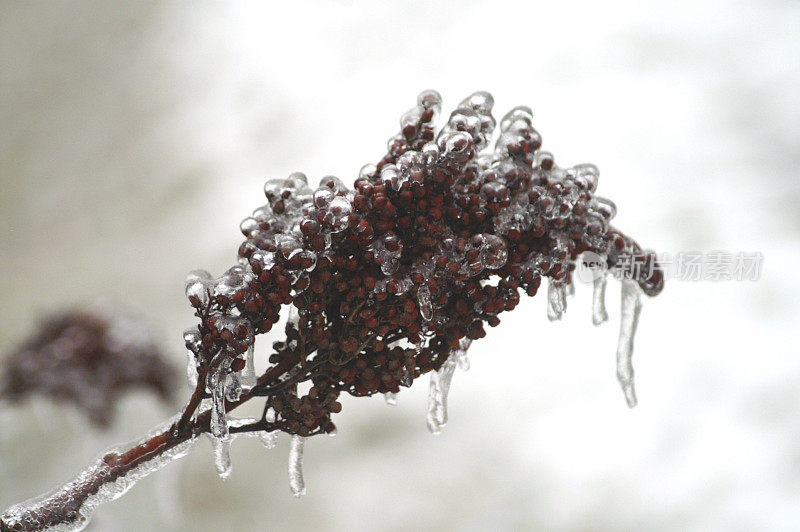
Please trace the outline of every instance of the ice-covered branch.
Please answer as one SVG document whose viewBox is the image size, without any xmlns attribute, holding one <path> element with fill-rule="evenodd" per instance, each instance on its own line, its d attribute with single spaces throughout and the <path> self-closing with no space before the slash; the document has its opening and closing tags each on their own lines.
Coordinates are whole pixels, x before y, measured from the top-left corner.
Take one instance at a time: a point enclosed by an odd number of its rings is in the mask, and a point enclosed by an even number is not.
<svg viewBox="0 0 800 532">
<path fill-rule="evenodd" d="M 400 391 L 425 374 L 430 374 L 428 425 L 436 433 L 447 423 L 447 395 L 456 366 L 468 368 L 467 349 L 520 303 L 521 295 L 536 296 L 543 281 L 548 282 L 547 313 L 549 320 L 563 319 L 573 289 L 573 273 L 580 256 L 590 253 L 609 270 L 625 264 L 617 373 L 629 404 L 635 405 L 631 357 L 640 304 L 639 291 L 653 297 L 663 289 L 663 273 L 653 254 L 611 225 L 617 206 L 596 194 L 600 171 L 590 163 L 561 168 L 543 146 L 529 107 L 515 107 L 500 120 L 497 140 L 491 148 L 496 123 L 492 95 L 479 91 L 462 100 L 438 131 L 435 123 L 442 104 L 438 92 L 425 90 L 401 120 L 401 131 L 389 141 L 388 152 L 375 164 L 364 165 L 351 189 L 337 177 L 326 176 L 314 190 L 301 172 L 268 181 L 263 189 L 267 200 L 240 224 L 245 239 L 238 248 L 238 262 L 217 278 L 200 269 L 189 274 L 184 290 L 199 322 L 183 334 L 190 355 L 186 374 L 195 388 L 182 415 L 169 430 L 152 435 L 128 449 L 109 452 L 72 481 L 41 499 L 13 507 L 3 517 L 5 527 L 76 529 L 99 503 L 116 497 L 141 477 L 185 452 L 201 433 L 211 437 L 218 471 L 224 479 L 230 472 L 229 444 L 239 434 L 251 432 L 271 447 L 277 430 L 292 436 L 289 467 L 290 488 L 295 495 L 303 495 L 302 456 L 306 437 L 337 433 L 332 417 L 343 409 L 339 397 L 383 395 L 391 405 Z M 284 338 L 274 343 L 266 374 L 254 379 L 253 348 L 256 338 L 272 329 L 282 315 L 288 314 Z M 265 397 L 261 419 L 232 421 L 227 413 L 254 397 Z M 604 278 L 594 285 L 593 323 L 605 321 Z"/>
<path fill-rule="evenodd" d="M 174 423 L 170 422 L 159 427 L 139 441 L 107 450 L 93 463 L 69 481 L 49 493 L 13 506 L 0 516 L 0 531 L 71 531 L 83 529 L 88 523 L 95 509 L 101 504 L 118 498 L 130 489 L 137 481 L 162 468 L 171 462 L 186 455 L 192 448 L 196 440 L 195 435 L 191 433 L 173 437 L 170 429 Z"/>
</svg>

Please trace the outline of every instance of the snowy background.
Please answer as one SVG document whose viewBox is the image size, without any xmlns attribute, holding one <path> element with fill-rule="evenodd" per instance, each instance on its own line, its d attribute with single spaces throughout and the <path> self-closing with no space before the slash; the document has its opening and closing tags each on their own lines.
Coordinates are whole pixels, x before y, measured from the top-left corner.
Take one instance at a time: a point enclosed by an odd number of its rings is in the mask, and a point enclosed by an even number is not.
<svg viewBox="0 0 800 532">
<path fill-rule="evenodd" d="M 262 181 L 302 169 L 313 181 L 331 173 L 351 182 L 362 164 L 376 161 L 419 91 L 434 87 L 445 97 L 445 112 L 475 89 L 490 90 L 496 99 L 495 117 L 518 104 L 530 105 L 546 148 L 564 165 L 591 161 L 601 169 L 599 192 L 619 205 L 618 226 L 658 252 L 727 250 L 763 252 L 763 274 L 758 282 L 669 282 L 661 297 L 645 301 L 634 359 L 640 405 L 629 411 L 614 378 L 619 299 L 617 283 L 609 283 L 610 322 L 599 328 L 591 326 L 589 287 L 579 285 L 563 322 L 547 322 L 544 297 L 527 300 L 471 349 L 472 370 L 455 375 L 450 398 L 450 424 L 437 438 L 425 430 L 425 378 L 400 395 L 397 408 L 386 407 L 381 397 L 345 401 L 337 438 L 312 438 L 306 448 L 307 497 L 293 500 L 287 486 L 286 439 L 268 453 L 256 441 L 238 440 L 233 445 L 234 473 L 225 483 L 216 477 L 209 442 L 98 511 L 92 530 L 482 529 L 701 530 L 800 529 L 800 285 L 794 272 L 800 260 L 800 5 L 796 2 L 671 2 L 662 8 L 640 2 L 571 4 L 522 2 L 382 3 L 329 2 L 317 4 L 44 2 L 7 1 L 0 8 L 0 354 L 30 333 L 37 317 L 60 306 L 105 299 L 139 311 L 160 330 L 176 361 L 184 361 L 181 331 L 194 322 L 181 287 L 186 272 L 199 267 L 218 275 L 234 262 L 240 219 L 263 202 Z M 138 436 L 177 409 L 135 394 L 123 403 L 118 422 L 108 433 L 89 431 L 70 409 L 37 401 L 0 412 L 0 508 L 53 487 L 109 445 Z"/>
</svg>

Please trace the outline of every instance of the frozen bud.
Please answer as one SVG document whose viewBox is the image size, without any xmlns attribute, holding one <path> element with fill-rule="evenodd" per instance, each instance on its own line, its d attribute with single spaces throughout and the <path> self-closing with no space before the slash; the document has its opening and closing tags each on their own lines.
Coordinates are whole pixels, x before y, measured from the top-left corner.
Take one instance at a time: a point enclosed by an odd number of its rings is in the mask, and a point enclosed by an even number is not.
<svg viewBox="0 0 800 532">
<path fill-rule="evenodd" d="M 275 253 L 267 251 L 258 250 L 253 252 L 249 260 L 251 267 L 255 273 L 260 273 L 263 271 L 269 271 L 275 266 Z"/>
<path fill-rule="evenodd" d="M 403 181 L 397 167 L 393 164 L 386 164 L 381 171 L 381 179 L 386 187 L 399 192 Z"/>
<path fill-rule="evenodd" d="M 287 177 L 286 182 L 286 186 L 289 188 L 301 190 L 308 187 L 308 180 L 305 174 L 301 172 L 294 172 Z"/>
<path fill-rule="evenodd" d="M 186 286 L 185 291 L 186 296 L 192 306 L 198 308 L 205 307 L 208 303 L 209 299 L 209 295 L 207 287 L 205 283 L 199 281 Z"/>
<path fill-rule="evenodd" d="M 336 196 L 330 203 L 327 208 L 327 214 L 325 218 L 326 224 L 330 227 L 332 231 L 336 232 L 344 230 L 347 226 L 349 222 L 349 217 L 352 211 L 352 207 L 350 201 L 341 196 Z"/>
<path fill-rule="evenodd" d="M 198 282 L 202 282 L 207 283 L 214 279 L 211 274 L 205 270 L 194 270 L 189 273 L 185 279 L 184 283 L 185 287 Z"/>
<path fill-rule="evenodd" d="M 532 126 L 532 112 L 530 108 L 526 106 L 517 106 L 507 113 L 502 119 L 500 123 L 500 130 L 503 132 L 507 131 L 510 127 L 512 123 L 518 120 L 523 120 L 528 126 Z"/>
<path fill-rule="evenodd" d="M 448 122 L 448 127 L 455 131 L 462 131 L 468 133 L 474 140 L 481 131 L 481 120 L 474 110 L 467 108 L 461 108 L 453 112 Z"/>
<path fill-rule="evenodd" d="M 209 297 L 208 288 L 212 281 L 211 275 L 204 270 L 195 270 L 190 273 L 185 280 L 185 294 L 191 305 L 197 308 L 205 307 L 209 301 Z"/>
<path fill-rule="evenodd" d="M 186 348 L 196 355 L 200 352 L 201 347 L 202 343 L 202 338 L 197 328 L 193 327 L 188 329 L 184 331 L 183 336 Z"/>
<path fill-rule="evenodd" d="M 440 153 L 439 146 L 434 142 L 429 142 L 424 145 L 421 152 L 426 165 L 431 165 L 439 159 Z"/>
<path fill-rule="evenodd" d="M 282 178 L 274 178 L 266 181 L 264 188 L 264 192 L 266 197 L 270 202 L 272 204 L 280 198 L 282 190 L 285 186 L 286 180 Z"/>
<path fill-rule="evenodd" d="M 335 194 L 342 194 L 347 193 L 348 189 L 344 182 L 338 178 L 334 176 L 325 176 L 320 182 L 320 188 L 322 189 L 326 188 L 330 190 Z"/>
<path fill-rule="evenodd" d="M 573 167 L 567 171 L 567 176 L 573 178 L 578 185 L 589 192 L 593 192 L 596 190 L 599 178 L 599 170 L 594 164 L 580 164 Z"/>
<path fill-rule="evenodd" d="M 487 201 L 501 203 L 507 201 L 509 198 L 509 191 L 507 186 L 500 182 L 494 181 L 485 183 L 481 188 L 481 193 Z"/>
<path fill-rule="evenodd" d="M 480 252 L 481 260 L 487 269 L 498 269 L 505 265 L 508 257 L 507 247 L 503 238 L 490 234 L 483 234 L 484 240 Z"/>
<path fill-rule="evenodd" d="M 595 197 L 593 201 L 593 208 L 604 218 L 609 221 L 613 220 L 617 212 L 617 208 L 614 202 L 608 199 L 600 197 Z"/>
<path fill-rule="evenodd" d="M 363 166 L 362 167 L 359 172 L 359 178 L 374 178 L 377 173 L 377 169 L 376 165 L 370 163 Z"/>
<path fill-rule="evenodd" d="M 290 260 L 298 253 L 302 250 L 302 244 L 298 238 L 293 235 L 288 234 L 276 235 L 276 242 L 279 252 L 284 259 Z"/>
<path fill-rule="evenodd" d="M 437 114 L 441 109 L 442 99 L 439 93 L 434 90 L 427 90 L 420 93 L 417 99 L 418 105 L 425 109 L 431 109 Z"/>
<path fill-rule="evenodd" d="M 479 91 L 474 93 L 462 101 L 459 105 L 459 107 L 466 107 L 486 114 L 492 110 L 494 103 L 492 95 L 485 91 Z"/>
<path fill-rule="evenodd" d="M 316 208 L 321 209 L 325 209 L 335 196 L 335 192 L 329 188 L 325 187 L 321 187 L 314 192 L 313 197 L 313 204 Z"/>
<path fill-rule="evenodd" d="M 439 145 L 445 155 L 450 156 L 464 154 L 470 147 L 472 142 L 472 138 L 467 132 L 455 132 L 439 136 Z"/>
<path fill-rule="evenodd" d="M 240 229 L 242 233 L 246 236 L 250 236 L 251 233 L 259 229 L 259 223 L 256 219 L 252 217 L 248 217 L 243 220 L 240 225 Z"/>
<path fill-rule="evenodd" d="M 544 170 L 548 170 L 552 169 L 555 164 L 554 157 L 552 153 L 545 151 L 540 150 L 535 153 L 533 160 L 533 168 L 539 168 Z"/>
<path fill-rule="evenodd" d="M 418 128 L 422 114 L 422 109 L 419 107 L 415 107 L 410 110 L 401 116 L 400 122 L 402 134 L 407 138 L 412 138 L 419 132 Z"/>
</svg>

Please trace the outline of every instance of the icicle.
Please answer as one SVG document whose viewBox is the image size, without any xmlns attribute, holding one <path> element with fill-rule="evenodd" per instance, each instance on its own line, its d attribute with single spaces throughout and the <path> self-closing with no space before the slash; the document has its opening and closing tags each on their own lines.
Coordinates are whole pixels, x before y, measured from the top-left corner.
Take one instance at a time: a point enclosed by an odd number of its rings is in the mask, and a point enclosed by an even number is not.
<svg viewBox="0 0 800 532">
<path fill-rule="evenodd" d="M 548 299 L 547 316 L 550 321 L 556 321 L 561 319 L 566 309 L 566 293 L 564 285 L 551 280 L 548 284 L 548 291 L 547 295 Z"/>
<path fill-rule="evenodd" d="M 225 408 L 225 397 L 227 364 L 224 362 L 209 375 L 209 380 L 208 384 L 211 389 L 212 398 L 210 428 L 212 436 L 222 439 L 227 438 L 229 434 Z"/>
<path fill-rule="evenodd" d="M 429 431 L 434 434 L 439 434 L 447 422 L 447 398 L 451 382 L 457 363 L 457 357 L 451 354 L 437 372 L 432 372 L 430 378 L 428 401 L 427 424 Z"/>
<path fill-rule="evenodd" d="M 228 478 L 232 470 L 232 465 L 230 455 L 230 446 L 232 439 L 229 432 L 227 416 L 225 409 L 225 403 L 228 380 L 227 370 L 228 364 L 224 362 L 209 375 L 209 385 L 212 394 L 211 405 L 210 434 L 208 435 L 212 443 L 214 455 L 214 462 L 218 474 L 223 480 Z"/>
<path fill-rule="evenodd" d="M 230 448 L 232 439 L 230 436 L 223 438 L 219 438 L 212 435 L 210 438 L 212 443 L 214 454 L 214 459 L 216 470 L 220 478 L 224 480 L 228 478 L 232 471 L 232 464 L 230 454 Z"/>
<path fill-rule="evenodd" d="M 396 406 L 397 404 L 397 394 L 392 392 L 386 392 L 388 393 L 384 393 L 384 399 L 387 405 L 392 406 Z"/>
<path fill-rule="evenodd" d="M 592 320 L 595 326 L 602 324 L 609 318 L 605 307 L 605 292 L 607 279 L 605 275 L 594 278 L 593 285 Z"/>
<path fill-rule="evenodd" d="M 195 354 L 190 351 L 187 351 L 187 376 L 189 388 L 192 390 L 196 389 L 198 378 L 198 374 L 195 357 Z"/>
<path fill-rule="evenodd" d="M 254 363 L 254 345 L 251 345 L 245 356 L 245 366 L 242 370 L 240 376 L 240 381 L 243 391 L 248 392 L 255 386 L 257 380 Z"/>
<path fill-rule="evenodd" d="M 75 477 L 49 493 L 17 504 L 9 508 L 0 516 L 0 520 L 11 530 L 45 530 L 69 532 L 83 530 L 89 523 L 96 508 L 103 503 L 115 500 L 128 491 L 136 482 L 189 453 L 197 442 L 195 437 L 156 455 L 111 481 L 105 481 L 89 498 L 85 497 L 85 486 L 94 480 L 107 478 L 113 471 L 113 462 L 109 458 L 123 455 L 133 448 L 150 441 L 154 437 L 166 431 L 177 420 L 174 418 L 154 429 L 140 440 L 109 449 L 100 455 L 97 460 Z M 68 514 L 68 520 L 54 521 L 59 516 L 58 511 L 68 507 L 75 509 Z"/>
<path fill-rule="evenodd" d="M 628 406 L 632 408 L 637 404 L 634 386 L 634 372 L 632 364 L 632 359 L 634 338 L 641 309 L 641 303 L 639 289 L 635 281 L 624 279 L 622 283 L 621 296 L 621 317 L 619 338 L 617 352 L 617 377 L 625 395 Z"/>
<path fill-rule="evenodd" d="M 303 475 L 303 457 L 305 438 L 298 435 L 292 435 L 289 454 L 289 482 L 292 493 L 296 498 L 305 495 L 306 491 Z"/>
</svg>

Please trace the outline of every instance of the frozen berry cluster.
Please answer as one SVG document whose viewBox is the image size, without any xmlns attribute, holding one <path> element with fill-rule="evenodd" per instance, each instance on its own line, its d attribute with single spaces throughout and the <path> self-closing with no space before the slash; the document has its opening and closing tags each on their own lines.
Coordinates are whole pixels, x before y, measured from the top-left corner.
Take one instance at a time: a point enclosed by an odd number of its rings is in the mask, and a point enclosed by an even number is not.
<svg viewBox="0 0 800 532">
<path fill-rule="evenodd" d="M 498 326 L 501 313 L 516 308 L 521 292 L 534 297 L 544 277 L 557 288 L 570 285 L 578 256 L 587 251 L 605 258 L 610 269 L 624 259 L 641 267 L 625 270 L 647 295 L 656 295 L 663 287 L 663 274 L 652 253 L 643 252 L 637 243 L 610 225 L 616 209 L 611 201 L 595 196 L 599 171 L 591 163 L 559 168 L 551 154 L 541 150 L 541 137 L 533 127 L 529 108 L 517 106 L 502 118 L 496 139 L 492 95 L 479 91 L 462 101 L 437 133 L 435 125 L 442 101 L 434 90 L 419 95 L 417 105 L 401 117 L 401 132 L 389 141 L 387 154 L 376 164 L 364 165 L 351 188 L 336 177 L 325 177 L 314 190 L 301 172 L 265 183 L 266 203 L 240 224 L 246 239 L 238 250 L 239 263 L 216 279 L 204 271 L 193 272 L 187 280 L 186 293 L 201 322 L 184 335 L 198 373 L 209 376 L 211 368 L 223 368 L 227 400 L 235 400 L 255 337 L 272 329 L 285 305 L 290 307 L 285 340 L 275 343 L 270 366 L 282 370 L 274 380 L 256 384 L 251 393 L 267 397 L 268 414 L 275 429 L 302 436 L 334 431 L 331 415 L 342 410 L 338 397 L 343 392 L 357 396 L 397 392 L 423 374 L 439 369 L 462 341 L 484 338 L 486 325 Z M 307 392 L 298 392 L 298 383 L 312 381 Z"/>
<path fill-rule="evenodd" d="M 35 333 L 5 359 L 0 377 L 0 397 L 15 403 L 31 397 L 44 396 L 54 401 L 75 404 L 96 426 L 107 427 L 113 420 L 113 405 L 127 390 L 135 388 L 148 390 L 166 401 L 172 398 L 177 380 L 177 368 L 168 362 L 161 348 L 153 338 L 153 333 L 136 318 L 123 314 L 118 309 L 98 308 L 68 310 L 48 316 L 41 322 Z"/>
</svg>

